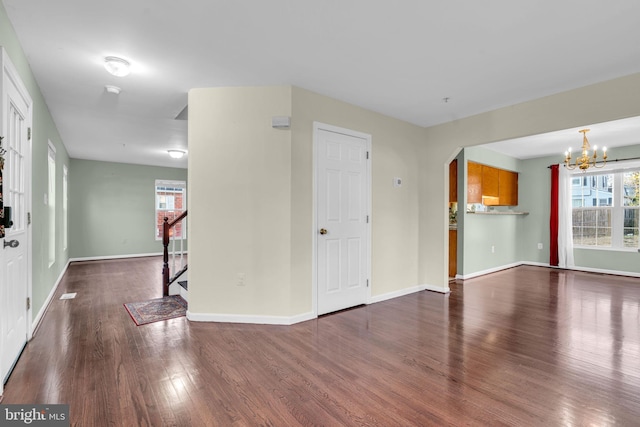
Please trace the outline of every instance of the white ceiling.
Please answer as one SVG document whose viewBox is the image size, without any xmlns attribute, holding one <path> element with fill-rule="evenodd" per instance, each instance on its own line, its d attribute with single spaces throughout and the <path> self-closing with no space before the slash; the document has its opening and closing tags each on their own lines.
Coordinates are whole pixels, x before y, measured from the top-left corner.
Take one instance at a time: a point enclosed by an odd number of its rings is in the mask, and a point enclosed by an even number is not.
<svg viewBox="0 0 640 427">
<path fill-rule="evenodd" d="M 563 160 L 565 153 L 570 146 L 575 154 L 581 150 L 583 136 L 578 130 L 589 129 L 586 135 L 592 148 L 597 145 L 600 155 L 602 147 L 612 148 L 630 145 L 640 144 L 640 117 L 631 118 L 589 125 L 564 130 L 487 144 L 483 147 L 520 159 L 527 159 L 552 155 L 558 155 L 558 162 Z"/>
<path fill-rule="evenodd" d="M 168 166 L 186 167 L 186 160 L 171 160 L 165 150 L 172 148 L 187 148 L 186 121 L 174 119 L 186 106 L 188 89 L 200 87 L 267 85 L 295 85 L 422 126 L 430 126 L 609 79 L 640 72 L 640 2 L 633 0 L 606 2 L 599 0 L 562 1 L 464 0 L 406 0 L 395 2 L 363 0 L 238 0 L 234 1 L 116 0 L 94 2 L 83 0 L 2 0 L 70 155 L 76 158 Z M 132 74 L 121 79 L 107 74 L 102 64 L 105 56 L 121 56 L 134 64 Z M 119 97 L 105 92 L 106 83 L 123 88 Z M 579 145 L 579 135 L 573 134 L 570 143 Z M 589 136 L 596 140 L 595 128 Z"/>
</svg>

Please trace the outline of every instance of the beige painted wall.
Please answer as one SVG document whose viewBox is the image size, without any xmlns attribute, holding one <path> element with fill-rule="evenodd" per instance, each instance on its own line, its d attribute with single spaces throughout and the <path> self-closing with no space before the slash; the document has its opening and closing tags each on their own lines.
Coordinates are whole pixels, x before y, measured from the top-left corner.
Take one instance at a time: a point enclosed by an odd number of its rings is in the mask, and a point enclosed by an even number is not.
<svg viewBox="0 0 640 427">
<path fill-rule="evenodd" d="M 272 129 L 271 118 L 276 115 L 291 116 L 291 89 L 287 87 L 267 87 L 263 88 L 228 88 L 196 89 L 189 91 L 189 136 L 188 193 L 190 258 L 189 263 L 189 312 L 196 313 L 234 314 L 243 315 L 284 315 L 289 314 L 291 193 L 291 132 Z M 245 274 L 244 286 L 237 286 L 239 272 Z"/>
<path fill-rule="evenodd" d="M 418 286 L 418 208 L 418 146 L 424 139 L 424 129 L 420 127 L 302 89 L 295 86 L 292 90 L 292 210 L 292 313 L 311 308 L 313 190 L 312 161 L 313 125 L 314 121 L 372 135 L 371 167 L 372 173 L 372 256 L 371 295 L 374 297 Z M 393 188 L 393 177 L 400 177 L 404 181 L 401 188 Z"/>
<path fill-rule="evenodd" d="M 195 89 L 189 93 L 189 165 L 190 313 L 196 313 L 291 317 L 312 312 L 312 232 L 313 204 L 312 149 L 314 121 L 372 134 L 372 295 L 376 296 L 418 286 L 418 145 L 424 138 L 422 128 L 298 88 L 284 87 L 245 88 Z M 271 116 L 284 115 L 292 117 L 292 130 L 273 130 L 270 124 Z M 246 286 L 237 286 L 237 273 L 246 273 Z M 393 176 L 403 178 L 402 188 L 393 188 Z"/>
</svg>

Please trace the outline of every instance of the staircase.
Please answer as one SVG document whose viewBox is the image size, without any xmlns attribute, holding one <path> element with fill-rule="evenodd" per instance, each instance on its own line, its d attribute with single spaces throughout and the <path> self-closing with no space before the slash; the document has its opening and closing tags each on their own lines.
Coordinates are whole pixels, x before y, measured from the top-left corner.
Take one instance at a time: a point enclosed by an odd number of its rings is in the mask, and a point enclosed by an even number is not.
<svg viewBox="0 0 640 427">
<path fill-rule="evenodd" d="M 184 211 L 181 215 L 171 221 L 166 217 L 164 218 L 163 229 L 163 268 L 162 272 L 163 280 L 163 296 L 180 294 L 186 301 L 188 296 L 187 287 L 188 280 L 187 273 L 188 268 L 187 257 L 187 250 L 185 246 L 187 217 L 188 212 Z"/>
</svg>

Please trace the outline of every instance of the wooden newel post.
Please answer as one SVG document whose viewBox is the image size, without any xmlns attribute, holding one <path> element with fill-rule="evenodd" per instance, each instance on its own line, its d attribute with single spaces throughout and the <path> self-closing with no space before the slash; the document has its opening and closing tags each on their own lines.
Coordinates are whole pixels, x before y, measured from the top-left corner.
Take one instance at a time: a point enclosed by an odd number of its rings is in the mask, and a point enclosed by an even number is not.
<svg viewBox="0 0 640 427">
<path fill-rule="evenodd" d="M 169 288 L 170 274 L 168 261 L 169 257 L 168 255 L 169 235 L 169 230 L 168 217 L 164 217 L 163 228 L 163 268 L 162 272 L 163 278 L 163 296 L 169 296 Z"/>
</svg>

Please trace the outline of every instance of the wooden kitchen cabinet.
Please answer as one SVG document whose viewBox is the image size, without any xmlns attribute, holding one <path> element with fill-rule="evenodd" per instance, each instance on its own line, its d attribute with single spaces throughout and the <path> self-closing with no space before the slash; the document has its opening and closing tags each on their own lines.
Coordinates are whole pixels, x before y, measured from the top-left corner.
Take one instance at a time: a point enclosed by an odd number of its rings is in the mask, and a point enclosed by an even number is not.
<svg viewBox="0 0 640 427">
<path fill-rule="evenodd" d="M 450 277 L 455 277 L 457 273 L 457 230 L 453 229 L 449 229 L 449 253 L 448 276 Z"/>
<path fill-rule="evenodd" d="M 458 162 L 455 158 L 449 165 L 449 203 L 457 202 L 458 197 L 457 194 L 457 168 Z"/>
<path fill-rule="evenodd" d="M 467 167 L 468 171 L 467 176 L 467 203 L 482 203 L 482 165 L 474 162 L 468 162 Z"/>
<path fill-rule="evenodd" d="M 499 170 L 499 199 L 500 205 L 507 206 L 514 206 L 518 205 L 518 174 L 515 172 L 504 170 Z"/>
<path fill-rule="evenodd" d="M 499 169 L 490 166 L 482 165 L 482 196 L 489 197 L 499 197 Z"/>
<path fill-rule="evenodd" d="M 472 162 L 468 162 L 467 189 L 467 203 L 481 203 L 487 206 L 516 206 L 518 203 L 518 173 Z"/>
<path fill-rule="evenodd" d="M 499 194 L 499 169 L 490 166 L 482 165 L 482 184 L 481 188 L 482 198 L 482 203 L 486 206 L 495 206 L 500 205 Z"/>
</svg>

